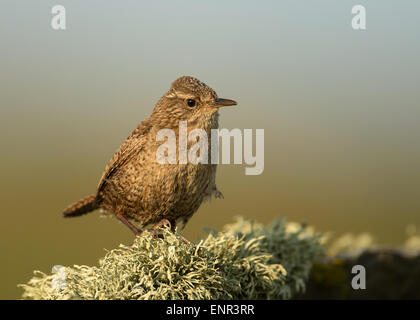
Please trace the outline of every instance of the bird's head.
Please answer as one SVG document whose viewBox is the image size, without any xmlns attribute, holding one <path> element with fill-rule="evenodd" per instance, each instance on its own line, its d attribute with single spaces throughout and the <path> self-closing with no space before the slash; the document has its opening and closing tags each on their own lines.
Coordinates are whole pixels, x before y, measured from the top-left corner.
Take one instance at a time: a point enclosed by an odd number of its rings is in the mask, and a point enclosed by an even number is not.
<svg viewBox="0 0 420 320">
<path fill-rule="evenodd" d="M 213 121 L 220 107 L 236 105 L 237 103 L 232 100 L 219 98 L 214 90 L 204 83 L 193 77 L 189 76 L 182 76 L 173 82 L 169 90 L 158 102 L 153 112 L 158 118 L 164 117 L 171 123 L 177 126 L 179 121 L 187 121 L 197 127 L 203 128 L 209 125 L 209 122 Z"/>
</svg>

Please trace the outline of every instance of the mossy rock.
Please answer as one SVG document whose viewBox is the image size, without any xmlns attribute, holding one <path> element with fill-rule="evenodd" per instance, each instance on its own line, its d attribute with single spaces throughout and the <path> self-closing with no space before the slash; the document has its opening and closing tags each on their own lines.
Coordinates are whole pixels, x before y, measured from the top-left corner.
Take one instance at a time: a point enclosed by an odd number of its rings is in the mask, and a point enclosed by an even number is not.
<svg viewBox="0 0 420 320">
<path fill-rule="evenodd" d="M 77 266 L 61 268 L 58 273 L 48 275 L 38 271 L 28 283 L 20 286 L 24 290 L 22 298 L 31 299 L 289 299 L 305 290 L 305 285 L 313 263 L 324 255 L 324 250 L 319 241 L 321 237 L 307 232 L 304 226 L 292 231 L 287 230 L 285 220 L 276 220 L 266 227 L 240 218 L 233 224 L 226 226 L 222 232 L 212 232 L 203 240 L 196 244 L 185 244 L 178 234 L 173 234 L 167 229 L 163 229 L 161 238 L 147 236 L 137 237 L 131 246 L 120 245 L 117 249 L 110 250 L 99 262 L 98 266 Z"/>
</svg>

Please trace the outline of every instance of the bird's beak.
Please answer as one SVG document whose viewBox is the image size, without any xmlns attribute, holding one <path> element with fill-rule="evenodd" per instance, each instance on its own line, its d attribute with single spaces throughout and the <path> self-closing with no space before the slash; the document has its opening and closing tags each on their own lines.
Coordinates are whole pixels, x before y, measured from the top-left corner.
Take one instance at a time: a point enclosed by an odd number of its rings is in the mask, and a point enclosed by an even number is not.
<svg viewBox="0 0 420 320">
<path fill-rule="evenodd" d="M 214 107 L 218 108 L 226 106 L 230 106 L 237 105 L 237 101 L 227 99 L 219 98 L 211 105 Z"/>
</svg>

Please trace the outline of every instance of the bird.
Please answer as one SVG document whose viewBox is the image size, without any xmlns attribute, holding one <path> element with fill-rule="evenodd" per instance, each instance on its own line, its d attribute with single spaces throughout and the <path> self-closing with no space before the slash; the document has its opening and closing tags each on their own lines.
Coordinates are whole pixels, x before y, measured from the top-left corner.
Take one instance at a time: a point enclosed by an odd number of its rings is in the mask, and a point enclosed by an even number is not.
<svg viewBox="0 0 420 320">
<path fill-rule="evenodd" d="M 192 216 L 199 208 L 204 201 L 213 197 L 223 199 L 223 195 L 216 186 L 216 174 L 217 164 L 211 163 L 182 163 L 178 160 L 176 164 L 161 164 L 156 159 L 156 153 L 161 143 L 157 142 L 156 136 L 161 129 L 172 129 L 179 141 L 179 125 L 181 121 L 185 121 L 187 125 L 187 131 L 198 129 L 204 130 L 210 138 L 211 130 L 219 128 L 219 108 L 227 106 L 237 105 L 237 101 L 219 98 L 214 90 L 193 76 L 181 76 L 173 82 L 170 88 L 158 101 L 149 117 L 143 121 L 136 127 L 119 148 L 107 164 L 97 187 L 96 192 L 80 200 L 64 209 L 63 214 L 65 218 L 81 216 L 96 210 L 100 209 L 107 214 L 113 215 L 130 229 L 136 236 L 155 231 L 164 225 L 168 226 L 174 233 L 176 229 L 182 230 Z M 177 147 L 177 157 L 179 160 L 179 151 Z"/>
</svg>

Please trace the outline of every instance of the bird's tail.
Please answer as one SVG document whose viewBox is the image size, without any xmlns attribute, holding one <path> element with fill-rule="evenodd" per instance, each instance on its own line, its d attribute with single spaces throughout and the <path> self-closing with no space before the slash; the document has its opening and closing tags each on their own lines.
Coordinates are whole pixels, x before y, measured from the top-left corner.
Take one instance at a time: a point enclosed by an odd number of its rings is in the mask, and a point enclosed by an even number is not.
<svg viewBox="0 0 420 320">
<path fill-rule="evenodd" d="M 96 194 L 93 194 L 80 200 L 77 202 L 67 207 L 63 212 L 63 217 L 74 217 L 86 214 L 94 210 L 99 208 L 96 198 Z"/>
</svg>

